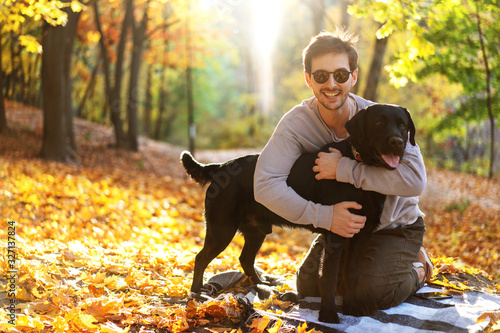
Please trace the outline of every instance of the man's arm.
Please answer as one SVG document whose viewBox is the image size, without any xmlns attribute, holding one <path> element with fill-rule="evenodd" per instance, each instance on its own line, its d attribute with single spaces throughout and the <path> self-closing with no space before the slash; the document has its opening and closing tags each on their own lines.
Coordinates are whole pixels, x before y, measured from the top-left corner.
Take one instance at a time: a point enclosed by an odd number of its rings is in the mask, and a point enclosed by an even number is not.
<svg viewBox="0 0 500 333">
<path fill-rule="evenodd" d="M 426 181 L 425 166 L 418 146 L 413 146 L 408 143 L 405 150 L 405 153 L 397 169 L 391 170 L 379 167 L 370 166 L 348 158 L 343 157 L 339 159 L 338 154 L 334 153 L 323 154 L 318 160 L 318 165 L 314 168 L 322 174 L 316 178 L 335 178 L 339 181 L 353 184 L 355 187 L 370 191 L 375 191 L 385 195 L 394 195 L 404 197 L 412 197 L 421 195 L 425 188 Z"/>
<path fill-rule="evenodd" d="M 293 223 L 302 224 L 312 224 L 316 227 L 330 230 L 333 211 L 333 206 L 325 206 L 308 201 L 299 196 L 292 188 L 287 185 L 286 181 L 293 165 L 302 152 L 301 147 L 296 143 L 280 135 L 274 134 L 259 156 L 255 172 L 254 183 L 255 200 L 265 206 L 272 211 Z"/>
<path fill-rule="evenodd" d="M 293 223 L 308 225 L 312 224 L 316 227 L 325 229 L 347 238 L 354 237 L 364 226 L 367 217 L 352 214 L 349 210 L 350 208 L 360 210 L 362 206 L 355 202 L 342 202 L 332 206 L 320 205 L 304 199 L 297 194 L 286 182 L 292 166 L 302 152 L 298 145 L 278 135 L 273 136 L 262 152 L 257 163 L 254 179 L 255 200 L 265 206 L 272 211 Z"/>
</svg>

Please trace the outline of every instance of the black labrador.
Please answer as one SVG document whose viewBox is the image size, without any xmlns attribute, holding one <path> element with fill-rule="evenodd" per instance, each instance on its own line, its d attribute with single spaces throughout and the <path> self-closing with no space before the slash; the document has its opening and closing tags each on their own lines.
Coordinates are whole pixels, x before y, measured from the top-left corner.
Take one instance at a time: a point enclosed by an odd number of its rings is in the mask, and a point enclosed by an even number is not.
<svg viewBox="0 0 500 333">
<path fill-rule="evenodd" d="M 347 239 L 324 229 L 315 228 L 311 225 L 300 225 L 292 223 L 275 214 L 254 200 L 253 181 L 258 154 L 251 154 L 234 159 L 224 163 L 201 164 L 195 160 L 189 152 L 185 151 L 180 157 L 187 173 L 199 184 L 211 183 L 206 192 L 205 204 L 206 236 L 204 246 L 196 257 L 191 293 L 196 294 L 202 292 L 203 274 L 208 264 L 227 247 L 238 230 L 243 234 L 245 243 L 239 259 L 245 274 L 250 277 L 254 283 L 263 283 L 254 268 L 254 260 L 267 234 L 271 234 L 273 226 L 303 228 L 325 235 L 326 244 L 322 259 L 323 265 L 319 285 L 321 300 L 319 320 L 324 322 L 339 323 L 339 318 L 336 310 L 335 299 L 340 259 L 343 247 Z M 396 105 L 375 104 L 359 111 L 346 125 L 350 138 L 337 143 L 333 143 L 323 147 L 322 151 L 327 151 L 330 146 L 342 151 L 343 156 L 357 159 L 367 164 L 394 169 L 403 155 L 409 133 L 410 143 L 414 145 L 415 128 L 409 112 L 405 109 Z M 378 225 L 385 198 L 382 194 L 361 190 L 348 183 L 342 183 L 335 180 L 316 180 L 312 170 L 318 153 L 303 153 L 295 163 L 286 181 L 299 195 L 308 200 L 325 205 L 331 205 L 344 201 L 355 201 L 362 205 L 362 209 L 351 212 L 368 217 L 364 227 L 353 239 L 356 243 L 350 257 L 349 262 L 360 262 L 355 258 L 362 257 L 364 245 Z M 357 310 L 344 308 L 344 312 L 354 314 L 361 312 Z"/>
</svg>

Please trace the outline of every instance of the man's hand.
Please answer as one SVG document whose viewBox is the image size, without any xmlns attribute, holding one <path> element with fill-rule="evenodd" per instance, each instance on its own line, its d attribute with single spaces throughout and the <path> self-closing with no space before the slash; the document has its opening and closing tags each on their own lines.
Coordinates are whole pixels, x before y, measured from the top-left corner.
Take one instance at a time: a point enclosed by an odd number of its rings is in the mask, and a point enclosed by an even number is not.
<svg viewBox="0 0 500 333">
<path fill-rule="evenodd" d="M 350 201 L 344 201 L 346 202 L 341 202 L 333 206 L 333 215 L 332 226 L 330 231 L 343 237 L 347 238 L 351 238 L 361 230 L 364 226 L 366 221 L 366 217 L 354 214 L 353 214 L 347 209 L 351 208 L 357 210 L 363 208 L 360 204 Z"/>
<path fill-rule="evenodd" d="M 329 148 L 330 153 L 322 152 L 318 153 L 318 157 L 315 161 L 316 165 L 313 167 L 313 171 L 316 172 L 315 178 L 319 180 L 322 179 L 336 179 L 336 173 L 338 165 L 342 156 L 339 150 L 333 148 Z"/>
</svg>

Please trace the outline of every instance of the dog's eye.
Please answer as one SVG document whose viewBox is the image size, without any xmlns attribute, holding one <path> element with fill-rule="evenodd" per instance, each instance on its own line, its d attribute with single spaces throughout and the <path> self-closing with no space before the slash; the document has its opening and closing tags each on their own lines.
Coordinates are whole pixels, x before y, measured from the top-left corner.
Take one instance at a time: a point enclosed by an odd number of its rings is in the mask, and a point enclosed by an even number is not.
<svg viewBox="0 0 500 333">
<path fill-rule="evenodd" d="M 402 124 L 399 124 L 399 128 L 402 130 L 406 130 L 406 125 L 404 123 L 400 123 Z"/>
<path fill-rule="evenodd" d="M 376 126 L 383 126 L 384 122 L 381 120 L 376 122 Z"/>
</svg>

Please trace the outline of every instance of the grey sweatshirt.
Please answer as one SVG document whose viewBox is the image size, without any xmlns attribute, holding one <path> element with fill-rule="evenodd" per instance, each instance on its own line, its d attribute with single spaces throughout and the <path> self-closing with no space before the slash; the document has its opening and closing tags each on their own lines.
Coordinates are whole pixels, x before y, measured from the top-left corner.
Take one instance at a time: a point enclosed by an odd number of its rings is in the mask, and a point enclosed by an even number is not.
<svg viewBox="0 0 500 333">
<path fill-rule="evenodd" d="M 282 117 L 269 141 L 259 156 L 255 172 L 254 181 L 255 199 L 272 211 L 293 223 L 306 225 L 311 224 L 318 228 L 331 229 L 333 214 L 333 206 L 320 205 L 304 199 L 297 194 L 292 188 L 287 185 L 286 180 L 294 163 L 303 152 L 316 152 L 325 145 L 334 141 L 340 141 L 333 131 L 329 129 L 320 116 L 316 98 L 313 97 L 296 106 Z M 341 159 L 337 169 L 337 181 L 350 183 L 358 188 L 374 191 L 387 195 L 381 218 L 381 224 L 378 229 L 394 228 L 400 225 L 413 224 L 418 217 L 425 215 L 418 208 L 418 196 L 424 191 L 426 180 L 425 168 L 419 147 L 408 143 L 405 149 L 405 153 L 398 167 L 394 170 L 370 166 L 345 157 Z M 366 100 L 351 93 L 350 98 L 354 99 L 357 106 L 356 112 L 374 103 Z"/>
</svg>

